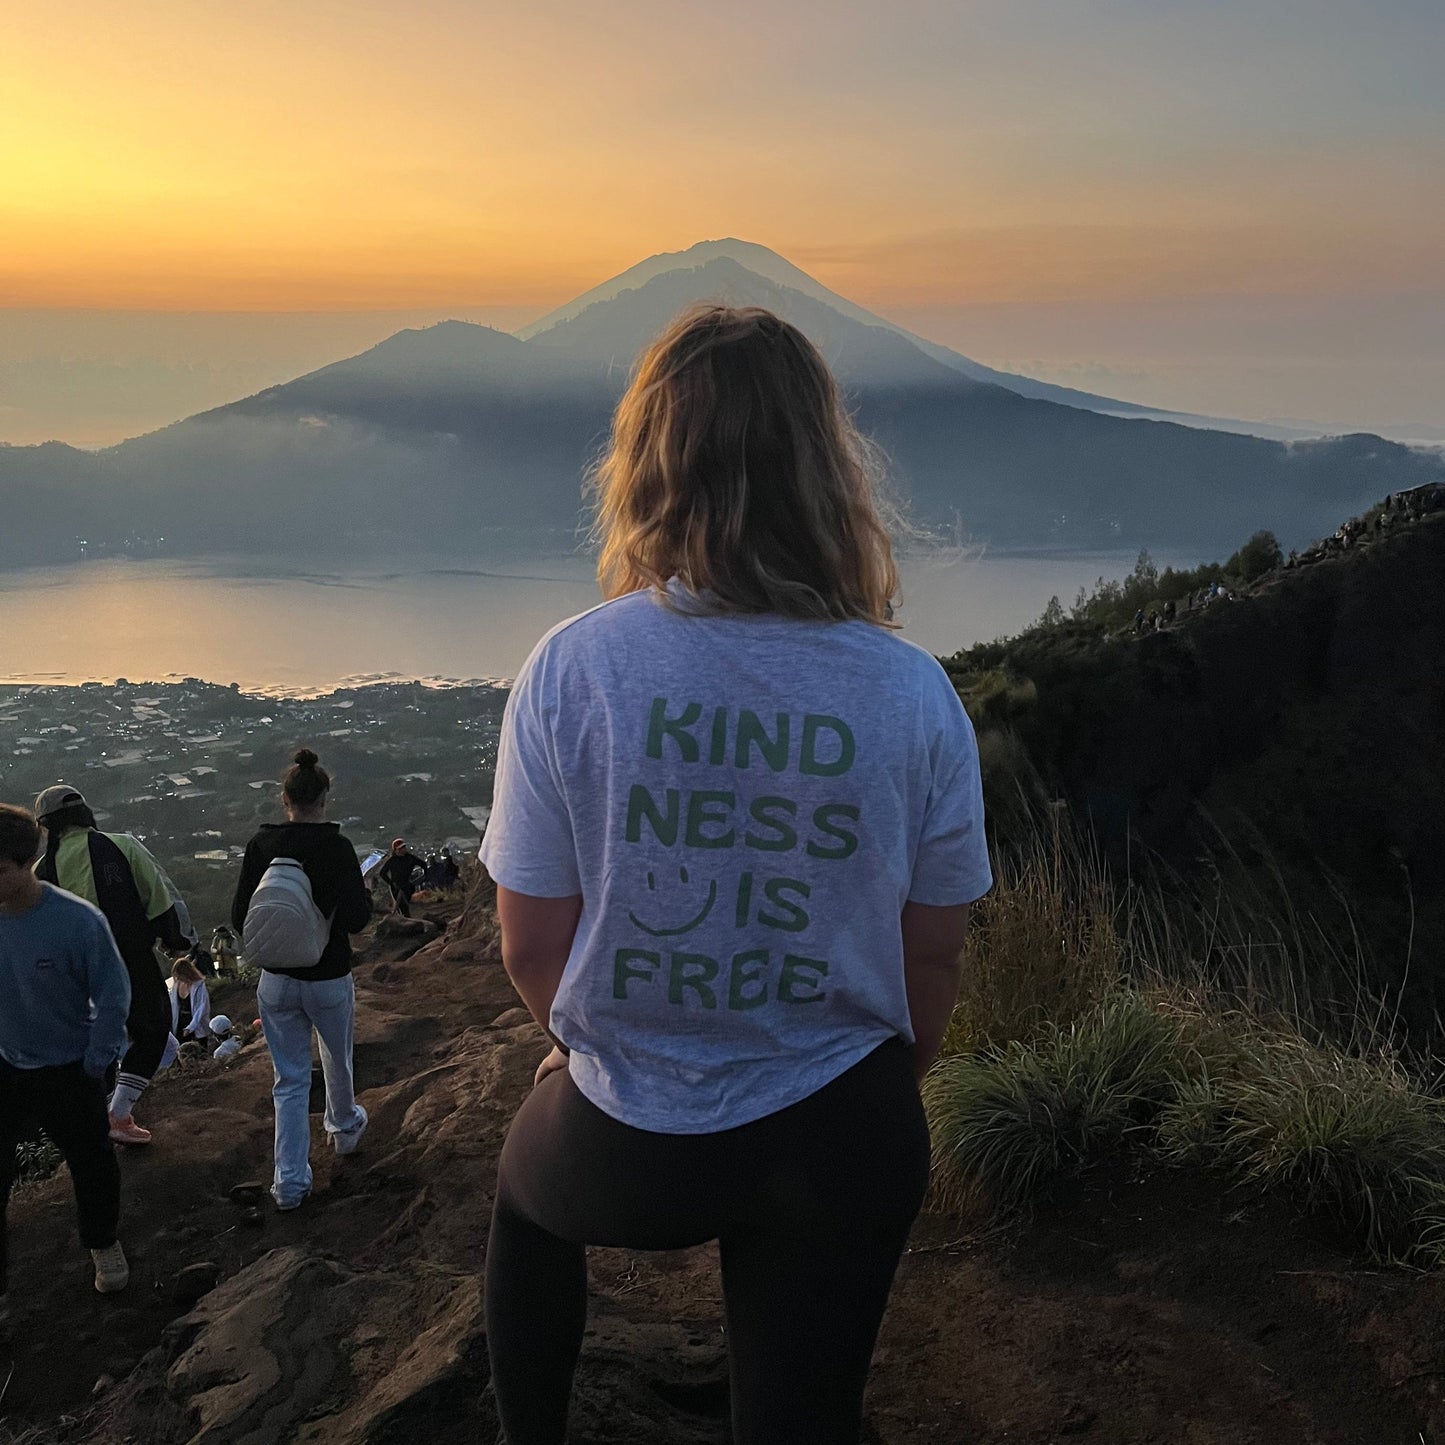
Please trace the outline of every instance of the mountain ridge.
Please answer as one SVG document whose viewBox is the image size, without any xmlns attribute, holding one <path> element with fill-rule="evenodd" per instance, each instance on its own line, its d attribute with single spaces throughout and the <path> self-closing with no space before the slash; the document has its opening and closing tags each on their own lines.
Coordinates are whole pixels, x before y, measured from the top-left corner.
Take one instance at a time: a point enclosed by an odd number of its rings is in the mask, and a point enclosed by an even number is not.
<svg viewBox="0 0 1445 1445">
<path fill-rule="evenodd" d="M 615 297 L 671 270 L 690 269 L 682 263 L 693 260 L 692 270 L 700 269 L 716 258 L 727 258 L 787 288 L 799 291 L 863 324 L 888 330 L 907 339 L 927 356 L 974 381 L 997 385 L 1033 399 L 1053 401 L 1104 414 L 1166 421 L 1203 428 L 1233 431 L 1281 440 L 1304 439 L 1317 434 L 1306 427 L 1284 422 L 1245 422 L 1150 406 L 1071 388 L 987 366 L 947 346 L 929 340 L 847 299 L 764 245 L 731 237 L 699 242 L 679 252 L 660 253 L 633 266 L 517 331 L 522 339 L 535 339 L 579 314 L 584 308 Z"/>
<path fill-rule="evenodd" d="M 576 535 L 582 473 L 601 448 L 636 352 L 683 307 L 708 299 L 772 306 L 813 337 L 836 370 L 858 422 L 890 458 L 893 480 L 921 525 L 959 530 L 1002 545 L 1234 547 L 1260 523 L 1292 545 L 1308 541 L 1375 497 L 1445 476 L 1445 454 L 1418 451 L 1368 435 L 1291 443 L 1088 410 L 970 377 L 909 336 L 827 291 L 789 263 L 758 246 L 772 277 L 749 269 L 728 249 L 752 243 L 712 243 L 701 264 L 678 267 L 657 256 L 580 298 L 526 337 L 458 320 L 399 331 L 361 353 L 99 452 L 48 446 L 0 449 L 0 500 L 9 524 L 0 540 L 0 563 L 64 560 L 85 537 L 113 550 L 127 537 L 160 537 L 186 553 L 318 551 L 338 558 L 402 534 L 414 549 L 454 551 L 485 533 Z M 798 276 L 807 291 L 783 284 Z"/>
<path fill-rule="evenodd" d="M 809 334 L 844 383 L 883 385 L 932 381 L 941 387 L 955 383 L 959 373 L 929 358 L 909 337 L 870 321 L 853 319 L 804 292 L 761 276 L 730 257 L 720 256 L 698 267 L 664 272 L 608 298 L 601 299 L 532 336 L 529 344 L 607 362 L 610 369 L 624 356 L 629 367 L 633 356 L 677 314 L 702 296 L 725 304 L 763 306 Z"/>
</svg>

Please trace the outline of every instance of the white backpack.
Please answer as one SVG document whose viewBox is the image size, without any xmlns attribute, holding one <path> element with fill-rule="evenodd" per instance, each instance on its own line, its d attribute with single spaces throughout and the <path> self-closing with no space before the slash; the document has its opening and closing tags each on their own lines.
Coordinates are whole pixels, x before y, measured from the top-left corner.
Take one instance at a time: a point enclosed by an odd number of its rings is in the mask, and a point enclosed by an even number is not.
<svg viewBox="0 0 1445 1445">
<path fill-rule="evenodd" d="M 330 920 L 316 907 L 309 878 L 298 859 L 277 856 L 266 868 L 250 901 L 243 927 L 243 950 L 247 963 L 272 971 L 300 970 L 314 966 L 320 959 L 330 937 Z"/>
</svg>

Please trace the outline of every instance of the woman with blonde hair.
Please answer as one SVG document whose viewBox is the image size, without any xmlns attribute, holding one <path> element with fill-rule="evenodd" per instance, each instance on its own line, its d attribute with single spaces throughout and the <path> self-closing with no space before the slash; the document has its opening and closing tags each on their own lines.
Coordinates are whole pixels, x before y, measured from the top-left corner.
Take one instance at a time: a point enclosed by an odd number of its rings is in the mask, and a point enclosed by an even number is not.
<svg viewBox="0 0 1445 1445">
<path fill-rule="evenodd" d="M 501 1160 L 487 1261 L 487 1330 L 499 1414 L 508 1445 L 561 1443 L 586 1314 L 586 1245 L 668 1250 L 718 1240 L 727 1318 L 734 1440 L 856 1443 L 868 1365 L 896 1265 L 927 1186 L 929 1144 L 916 1083 L 936 1054 L 954 1001 L 969 904 L 990 887 L 975 739 L 957 696 L 935 659 L 901 638 L 890 622 L 897 577 L 866 454 L 818 351 L 794 328 L 766 311 L 712 306 L 684 314 L 645 354 L 617 411 L 609 451 L 597 474 L 603 605 L 552 630 L 527 661 L 508 702 L 483 861 L 497 884 L 504 964 L 523 999 L 554 1043 L 512 1125 Z"/>
<path fill-rule="evenodd" d="M 199 970 L 188 958 L 175 960 L 167 985 L 170 1003 L 170 1033 L 180 1044 L 191 1040 L 209 1046 L 211 1014 L 209 991 Z"/>
</svg>

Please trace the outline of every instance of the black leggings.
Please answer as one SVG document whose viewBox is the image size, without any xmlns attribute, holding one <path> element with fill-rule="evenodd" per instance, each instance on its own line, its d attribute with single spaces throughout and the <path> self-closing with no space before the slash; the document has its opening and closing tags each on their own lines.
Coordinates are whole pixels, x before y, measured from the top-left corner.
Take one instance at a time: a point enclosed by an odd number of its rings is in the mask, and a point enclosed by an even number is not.
<svg viewBox="0 0 1445 1445">
<path fill-rule="evenodd" d="M 128 962 L 128 972 L 131 982 L 131 1001 L 127 1019 L 128 1049 L 120 1062 L 119 1075 L 121 1080 L 143 1089 L 152 1079 L 164 1054 L 170 1030 L 170 1002 L 168 990 L 152 955 L 142 961 Z"/>
<path fill-rule="evenodd" d="M 616 1121 L 585 1099 L 564 1070 L 548 1076 L 522 1104 L 503 1147 L 486 1264 L 486 1325 L 498 1409 L 506 1445 L 559 1445 L 564 1440 L 571 1385 L 586 1322 L 585 1244 L 665 1251 L 718 1239 L 725 1301 L 734 1445 L 857 1445 L 867 1371 L 896 1266 L 928 1185 L 929 1139 L 907 1045 L 895 1038 L 804 1101 L 748 1125 L 710 1135 L 668 1135 L 641 1131 Z"/>
<path fill-rule="evenodd" d="M 87 1075 L 80 1063 L 19 1070 L 0 1059 L 0 1295 L 7 1287 L 6 1207 L 16 1175 L 18 1146 L 31 1126 L 39 1125 L 62 1153 L 71 1174 L 82 1246 L 94 1249 L 114 1244 L 120 1206 L 120 1172 L 108 1134 L 109 1126 L 103 1084 Z"/>
</svg>

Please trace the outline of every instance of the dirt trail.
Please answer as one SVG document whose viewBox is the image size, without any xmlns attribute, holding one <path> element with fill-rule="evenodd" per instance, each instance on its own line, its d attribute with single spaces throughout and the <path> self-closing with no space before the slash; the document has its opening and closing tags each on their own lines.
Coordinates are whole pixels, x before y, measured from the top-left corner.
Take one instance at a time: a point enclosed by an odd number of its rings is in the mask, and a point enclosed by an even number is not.
<svg viewBox="0 0 1445 1445">
<path fill-rule="evenodd" d="M 357 1083 L 373 1122 L 360 1154 L 339 1162 L 316 1141 L 314 1198 L 302 1209 L 248 1226 L 226 1194 L 239 1181 L 270 1178 L 270 1062 L 259 1045 L 235 1063 L 158 1084 L 143 1109 L 155 1145 L 125 1155 L 125 1239 L 134 1265 L 131 1289 L 114 1299 L 93 1294 L 63 1175 L 19 1198 L 11 1210 L 16 1341 L 0 1353 L 7 1424 L 94 1445 L 270 1445 L 274 1442 L 492 1442 L 498 1435 L 489 1399 L 479 1280 L 497 1151 L 542 1047 L 496 961 L 494 924 L 483 894 L 446 934 L 404 958 L 416 940 L 375 939 L 358 968 Z M 1030 1445 L 1077 1440 L 1135 1445 L 1411 1445 L 1445 1438 L 1445 1283 L 1435 1278 L 1359 1268 L 1286 1214 L 1189 1175 L 1140 1180 L 1103 1174 L 1012 1238 L 976 1241 L 955 1221 L 924 1216 L 904 1261 L 876 1360 L 864 1440 Z M 593 1251 L 591 1320 L 577 1387 L 573 1437 L 579 1445 L 719 1445 L 726 1440 L 726 1360 L 715 1256 L 709 1248 L 670 1256 Z"/>
</svg>

